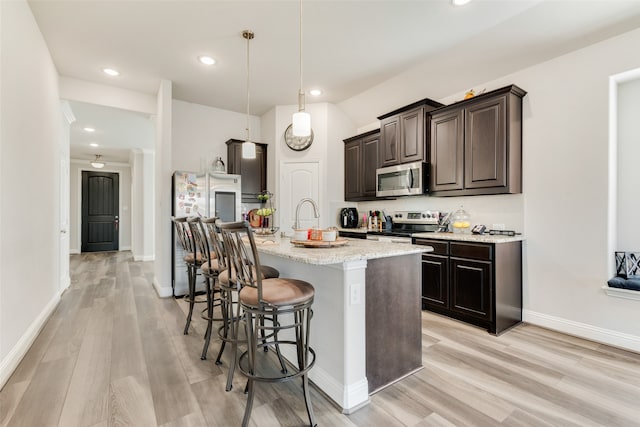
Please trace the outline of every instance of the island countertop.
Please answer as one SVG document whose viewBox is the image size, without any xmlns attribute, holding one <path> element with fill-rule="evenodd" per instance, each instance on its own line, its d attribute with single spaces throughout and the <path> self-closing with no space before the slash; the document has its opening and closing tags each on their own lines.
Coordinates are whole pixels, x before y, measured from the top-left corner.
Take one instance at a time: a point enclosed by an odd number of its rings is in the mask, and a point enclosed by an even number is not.
<svg viewBox="0 0 640 427">
<path fill-rule="evenodd" d="M 257 249 L 263 253 L 288 259 L 305 264 L 322 265 L 334 264 L 352 261 L 392 257 L 429 252 L 434 249 L 429 246 L 422 246 L 405 243 L 382 242 L 360 239 L 347 239 L 346 245 L 327 248 L 310 248 L 294 246 L 288 238 L 264 238 L 256 236 Z"/>
</svg>

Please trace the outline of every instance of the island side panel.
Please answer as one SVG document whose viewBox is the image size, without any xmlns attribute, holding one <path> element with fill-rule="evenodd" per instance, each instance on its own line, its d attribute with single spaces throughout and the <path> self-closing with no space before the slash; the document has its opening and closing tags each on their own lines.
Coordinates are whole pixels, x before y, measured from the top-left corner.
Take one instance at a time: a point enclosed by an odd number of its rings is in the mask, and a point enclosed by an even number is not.
<svg viewBox="0 0 640 427">
<path fill-rule="evenodd" d="M 377 391 L 422 367 L 421 296 L 421 282 L 420 253 L 369 260 L 366 272 L 366 375 L 368 380 L 370 393 Z"/>
<path fill-rule="evenodd" d="M 368 383 L 365 373 L 365 279 L 366 260 L 361 260 L 329 265 L 315 265 L 302 263 L 282 257 L 261 253 L 259 258 L 263 264 L 272 266 L 278 269 L 282 278 L 294 278 L 307 281 L 315 287 L 315 296 L 312 308 L 314 313 L 311 323 L 310 339 L 317 356 L 315 365 L 309 372 L 309 379 L 343 409 L 343 413 L 350 413 L 369 403 Z M 353 303 L 349 298 L 352 285 L 362 290 L 362 301 Z M 283 354 L 290 361 L 296 361 L 295 353 L 283 347 Z M 290 331 L 283 331 L 281 339 L 294 339 Z"/>
</svg>

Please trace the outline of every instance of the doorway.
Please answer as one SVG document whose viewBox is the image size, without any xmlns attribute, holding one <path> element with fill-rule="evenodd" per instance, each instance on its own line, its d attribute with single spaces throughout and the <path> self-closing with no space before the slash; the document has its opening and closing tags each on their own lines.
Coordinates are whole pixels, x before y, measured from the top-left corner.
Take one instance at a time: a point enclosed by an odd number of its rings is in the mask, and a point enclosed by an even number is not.
<svg viewBox="0 0 640 427">
<path fill-rule="evenodd" d="M 119 173 L 104 172 L 82 171 L 82 211 L 81 252 L 113 251 L 119 249 Z"/>
</svg>

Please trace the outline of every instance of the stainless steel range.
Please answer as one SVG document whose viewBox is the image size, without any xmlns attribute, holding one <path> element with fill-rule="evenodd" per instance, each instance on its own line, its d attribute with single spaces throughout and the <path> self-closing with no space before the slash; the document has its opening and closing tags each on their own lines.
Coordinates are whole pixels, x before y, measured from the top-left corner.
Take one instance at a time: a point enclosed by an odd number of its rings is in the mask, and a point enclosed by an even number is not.
<svg viewBox="0 0 640 427">
<path fill-rule="evenodd" d="M 392 226 L 390 230 L 376 231 L 369 231 L 367 234 L 367 240 L 389 241 L 401 243 L 411 243 L 411 237 L 413 233 L 432 232 L 438 231 L 440 222 L 441 215 L 439 211 L 432 211 L 427 210 L 423 211 L 401 211 L 393 212 L 391 216 L 392 220 Z"/>
</svg>

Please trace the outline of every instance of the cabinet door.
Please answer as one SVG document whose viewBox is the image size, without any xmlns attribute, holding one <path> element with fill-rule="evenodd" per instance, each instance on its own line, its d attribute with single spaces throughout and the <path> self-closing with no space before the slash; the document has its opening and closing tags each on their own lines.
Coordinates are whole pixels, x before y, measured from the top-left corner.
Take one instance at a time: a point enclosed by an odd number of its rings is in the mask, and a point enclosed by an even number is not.
<svg viewBox="0 0 640 427">
<path fill-rule="evenodd" d="M 463 124 L 464 118 L 463 110 L 454 110 L 432 115 L 429 122 L 430 132 L 429 138 L 430 148 L 430 166 L 429 187 L 430 191 L 457 190 L 463 189 L 464 157 L 464 128 Z"/>
<path fill-rule="evenodd" d="M 422 300 L 423 306 L 432 306 L 448 308 L 449 302 L 449 256 L 427 255 L 422 255 Z"/>
<path fill-rule="evenodd" d="M 362 140 L 355 140 L 345 144 L 345 191 L 345 200 L 350 201 L 359 200 L 362 196 L 362 158 Z"/>
<path fill-rule="evenodd" d="M 475 188 L 506 187 L 506 142 L 506 95 L 468 106 L 466 110 L 465 133 L 465 188 Z"/>
<path fill-rule="evenodd" d="M 450 307 L 452 311 L 485 320 L 492 320 L 492 305 L 491 262 L 472 260 L 450 257 L 451 269 L 451 281 L 450 285 L 451 297 L 451 302 Z"/>
<path fill-rule="evenodd" d="M 399 163 L 404 163 L 416 161 L 424 161 L 424 112 L 422 107 L 401 114 L 399 120 L 400 127 L 399 158 Z"/>
<path fill-rule="evenodd" d="M 390 166 L 399 163 L 398 150 L 398 142 L 400 137 L 399 122 L 399 116 L 393 116 L 381 121 L 381 132 L 379 148 L 380 148 L 380 155 L 379 159 L 380 163 L 380 167 Z"/>
<path fill-rule="evenodd" d="M 376 134 L 363 139 L 362 144 L 362 154 L 363 158 L 362 169 L 362 196 L 368 199 L 375 198 L 377 186 L 376 170 L 379 166 L 379 145 L 380 135 Z"/>
</svg>

